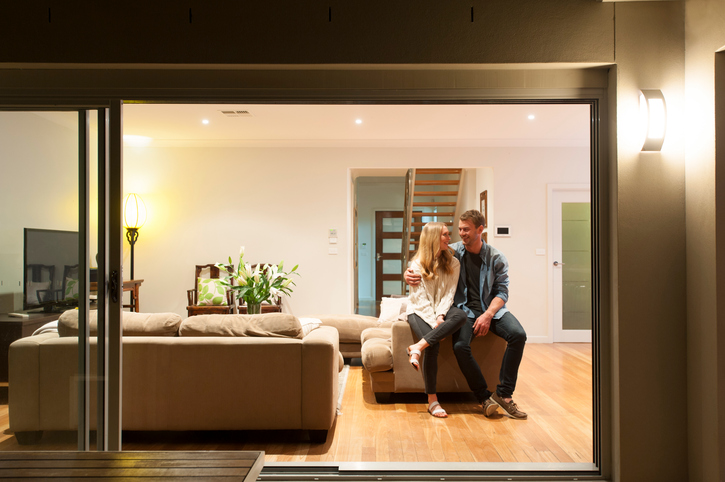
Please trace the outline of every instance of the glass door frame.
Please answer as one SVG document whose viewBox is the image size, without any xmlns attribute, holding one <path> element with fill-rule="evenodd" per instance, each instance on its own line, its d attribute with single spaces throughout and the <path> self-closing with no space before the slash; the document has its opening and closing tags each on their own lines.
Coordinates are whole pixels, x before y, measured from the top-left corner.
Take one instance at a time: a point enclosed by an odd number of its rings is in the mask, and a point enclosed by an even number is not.
<svg viewBox="0 0 725 482">
<path fill-rule="evenodd" d="M 594 469 L 577 470 L 576 464 L 565 464 L 571 467 L 549 472 L 529 466 L 484 468 L 479 464 L 467 464 L 454 468 L 423 468 L 412 477 L 444 477 L 450 480 L 458 478 L 465 479 L 473 470 L 479 478 L 498 477 L 501 471 L 514 470 L 517 478 L 548 476 L 606 478 L 612 474 L 612 439 L 611 372 L 612 350 L 611 329 L 611 291 L 609 227 L 611 161 L 607 107 L 613 105 L 606 87 L 590 88 L 564 88 L 544 87 L 539 89 L 527 88 L 514 91 L 503 89 L 498 92 L 470 91 L 447 89 L 404 92 L 378 91 L 365 92 L 351 91 L 306 90 L 284 87 L 276 91 L 206 88 L 177 92 L 160 89 L 136 90 L 110 89 L 128 99 L 150 102 L 206 103 L 211 102 L 236 103 L 333 103 L 337 102 L 384 103 L 577 103 L 591 105 L 591 173 L 593 273 L 593 353 Z M 109 239 L 117 240 L 119 251 L 115 251 L 116 242 L 109 245 L 109 270 L 121 269 L 122 126 L 122 99 L 94 106 L 110 109 L 110 179 L 114 180 L 110 188 Z M 121 348 L 120 325 L 121 307 L 119 303 L 109 303 L 109 335 L 110 364 L 114 363 L 113 350 L 117 350 L 116 365 L 109 372 L 109 400 L 119 405 L 109 408 L 109 450 L 120 449 L 121 406 Z M 395 477 L 400 477 L 399 468 L 382 463 L 378 464 L 352 464 L 337 473 L 343 477 L 354 477 L 372 473 Z M 301 467 L 297 464 L 278 464 L 275 468 L 284 473 L 315 473 L 321 467 Z M 276 475 L 273 469 L 262 475 L 273 479 Z M 117 421 L 116 432 L 110 427 Z M 32 106 L 23 103 L 24 111 Z M 0 108 L 4 108 L 3 100 L 0 96 Z"/>
<path fill-rule="evenodd" d="M 122 284 L 120 277 L 122 262 L 122 103 L 121 99 L 100 103 L 96 100 L 67 102 L 62 99 L 36 101 L 25 100 L 19 104 L 0 104 L 0 111 L 17 112 L 77 112 L 78 164 L 79 299 L 79 322 L 77 371 L 78 405 L 77 447 L 79 451 L 90 451 L 90 395 L 91 389 L 90 318 L 90 193 L 91 171 L 90 166 L 91 112 L 96 111 L 98 119 L 98 298 L 98 319 L 97 366 L 97 410 L 96 451 L 121 451 L 122 346 L 121 339 Z"/>
</svg>

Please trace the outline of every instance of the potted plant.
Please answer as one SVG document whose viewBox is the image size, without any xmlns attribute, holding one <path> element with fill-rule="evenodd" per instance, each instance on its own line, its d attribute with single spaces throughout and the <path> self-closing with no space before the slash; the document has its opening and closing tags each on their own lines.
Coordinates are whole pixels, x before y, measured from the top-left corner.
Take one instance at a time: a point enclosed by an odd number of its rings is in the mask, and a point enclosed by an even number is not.
<svg viewBox="0 0 725 482">
<path fill-rule="evenodd" d="M 250 264 L 243 261 L 244 251 L 244 246 L 240 248 L 239 260 L 235 270 L 233 261 L 230 256 L 228 264 L 218 263 L 214 265 L 229 275 L 221 278 L 223 284 L 234 292 L 236 298 L 244 300 L 249 314 L 261 313 L 261 304 L 281 294 L 290 295 L 295 284 L 290 276 L 300 274 L 296 272 L 298 265 L 294 266 L 290 272 L 283 271 L 283 260 L 278 265 L 258 264 L 253 270 Z M 232 266 L 232 270 L 228 271 L 228 266 Z"/>
</svg>

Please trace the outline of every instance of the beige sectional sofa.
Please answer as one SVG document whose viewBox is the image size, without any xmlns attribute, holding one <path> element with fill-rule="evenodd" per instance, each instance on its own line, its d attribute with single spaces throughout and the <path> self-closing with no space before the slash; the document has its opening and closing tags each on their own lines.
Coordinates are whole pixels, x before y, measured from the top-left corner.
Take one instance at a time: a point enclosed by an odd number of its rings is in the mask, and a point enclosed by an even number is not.
<svg viewBox="0 0 725 482">
<path fill-rule="evenodd" d="M 421 373 L 415 370 L 409 362 L 406 349 L 416 341 L 408 322 L 396 321 L 389 327 L 375 327 L 367 329 L 362 333 L 362 362 L 370 377 L 372 389 L 378 402 L 383 403 L 389 401 L 391 393 L 424 392 L 424 381 Z M 471 344 L 472 353 L 481 368 L 490 390 L 494 390 L 499 381 L 498 375 L 506 345 L 505 340 L 492 334 L 475 338 Z M 450 339 L 446 339 L 441 342 L 438 362 L 439 368 L 437 380 L 437 389 L 438 393 L 449 392 L 468 392 L 470 389 L 458 366 Z"/>
<path fill-rule="evenodd" d="M 381 327 L 388 328 L 392 326 L 392 322 L 386 322 L 380 323 L 377 317 L 355 314 L 328 314 L 324 315 L 313 315 L 310 317 L 321 321 L 323 326 L 333 327 L 338 331 L 340 351 L 344 358 L 361 358 L 361 336 L 363 331 L 369 328 L 376 328 Z"/>
<path fill-rule="evenodd" d="M 123 313 L 123 429 L 146 431 L 307 429 L 314 441 L 323 441 L 335 421 L 340 363 L 337 330 L 323 326 L 303 336 L 299 322 L 294 316 L 286 314 L 262 315 L 211 315 L 189 318 L 183 321 L 177 314 L 149 314 Z M 37 441 L 44 430 L 77 430 L 77 336 L 77 314 L 71 314 L 60 317 L 58 334 L 42 334 L 21 339 L 11 345 L 9 357 L 9 395 L 10 429 L 21 443 Z M 95 385 L 92 384 L 91 421 L 95 420 Z M 94 360 L 96 344 L 92 337 L 91 356 Z M 91 333 L 95 331 L 95 321 L 91 319 Z M 95 363 L 91 363 L 91 372 L 95 377 Z"/>
</svg>

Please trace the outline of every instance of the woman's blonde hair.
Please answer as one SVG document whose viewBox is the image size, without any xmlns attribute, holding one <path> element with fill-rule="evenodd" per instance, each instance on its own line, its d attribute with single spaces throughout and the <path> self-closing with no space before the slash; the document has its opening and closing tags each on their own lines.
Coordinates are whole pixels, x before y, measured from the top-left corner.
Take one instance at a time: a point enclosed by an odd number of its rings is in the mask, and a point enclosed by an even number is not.
<svg viewBox="0 0 725 482">
<path fill-rule="evenodd" d="M 418 262 L 421 268 L 421 274 L 424 279 L 429 280 L 440 274 L 450 274 L 453 272 L 452 263 L 452 254 L 450 250 L 443 251 L 436 259 L 436 256 L 440 250 L 440 241 L 443 229 L 446 225 L 441 222 L 429 222 L 423 227 L 420 238 L 419 248 L 413 259 Z"/>
</svg>

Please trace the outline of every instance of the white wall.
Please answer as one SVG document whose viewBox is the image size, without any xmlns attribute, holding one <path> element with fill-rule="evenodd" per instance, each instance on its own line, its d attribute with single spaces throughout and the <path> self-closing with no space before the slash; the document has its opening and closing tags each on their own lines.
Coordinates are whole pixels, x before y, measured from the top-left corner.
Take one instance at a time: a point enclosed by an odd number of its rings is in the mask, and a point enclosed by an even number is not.
<svg viewBox="0 0 725 482">
<path fill-rule="evenodd" d="M 349 170 L 359 168 L 455 167 L 472 168 L 491 167 L 497 196 L 489 208 L 496 211 L 495 222 L 511 225 L 515 235 L 509 239 L 495 238 L 493 243 L 506 254 L 511 265 L 511 301 L 509 306 L 526 328 L 532 341 L 544 341 L 548 333 L 547 313 L 546 257 L 535 256 L 535 248 L 546 247 L 546 184 L 551 183 L 589 183 L 589 149 L 585 147 L 547 148 L 540 147 L 392 148 L 192 148 L 149 147 L 124 149 L 124 191 L 140 193 L 150 213 L 136 246 L 136 277 L 146 279 L 141 290 L 141 311 L 173 311 L 185 316 L 186 290 L 193 287 L 193 265 L 225 260 L 228 255 L 236 256 L 240 245 L 245 245 L 249 262 L 277 262 L 283 259 L 288 266 L 299 263 L 301 277 L 291 298 L 285 301 L 286 310 L 297 315 L 352 312 L 353 299 L 351 242 L 352 222 L 349 191 Z M 327 229 L 339 229 L 339 255 L 328 255 Z M 477 195 L 471 208 L 478 208 Z"/>
<path fill-rule="evenodd" d="M 0 313 L 22 310 L 23 250 L 23 231 L 25 227 L 76 231 L 78 227 L 78 172 L 77 129 L 70 128 L 77 120 L 77 114 L 65 112 L 45 113 L 40 114 L 25 112 L 0 112 L 0 178 L 2 182 L 0 192 Z"/>
<path fill-rule="evenodd" d="M 405 188 L 405 178 L 396 177 L 357 177 L 358 238 L 358 267 L 359 297 L 361 301 L 368 301 L 375 300 L 375 254 L 375 211 L 402 211 L 404 206 Z"/>
</svg>

